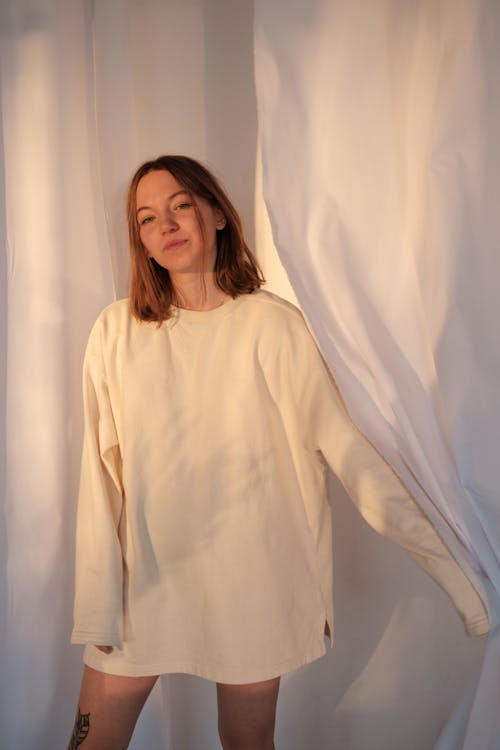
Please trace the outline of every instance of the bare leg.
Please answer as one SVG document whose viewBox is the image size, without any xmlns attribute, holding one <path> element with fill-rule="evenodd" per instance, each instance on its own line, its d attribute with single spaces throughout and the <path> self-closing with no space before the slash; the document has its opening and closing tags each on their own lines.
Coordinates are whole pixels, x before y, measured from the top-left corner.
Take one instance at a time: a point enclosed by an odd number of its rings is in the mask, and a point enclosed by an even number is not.
<svg viewBox="0 0 500 750">
<path fill-rule="evenodd" d="M 274 733 L 276 708 L 280 681 L 280 677 L 263 682 L 240 685 L 217 684 L 218 713 L 219 721 L 219 733 L 222 744 L 223 750 L 275 750 Z"/>
<path fill-rule="evenodd" d="M 128 747 L 136 722 L 144 704 L 158 677 L 126 677 L 107 674 L 85 666 L 83 676 L 75 727 L 67 750 L 76 750 L 83 744 L 82 750 L 124 750 Z"/>
</svg>

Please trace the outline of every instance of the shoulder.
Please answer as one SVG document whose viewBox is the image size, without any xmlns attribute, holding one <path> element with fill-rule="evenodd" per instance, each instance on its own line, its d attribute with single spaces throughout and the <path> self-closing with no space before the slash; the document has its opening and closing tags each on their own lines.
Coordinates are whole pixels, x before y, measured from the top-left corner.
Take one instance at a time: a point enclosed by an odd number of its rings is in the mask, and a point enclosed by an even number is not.
<svg viewBox="0 0 500 750">
<path fill-rule="evenodd" d="M 95 322 L 92 330 L 102 331 L 104 332 L 110 329 L 116 329 L 130 324 L 132 317 L 130 310 L 128 297 L 116 301 L 105 307 L 98 316 Z"/>
<path fill-rule="evenodd" d="M 253 318 L 265 323 L 269 326 L 275 326 L 279 328 L 297 327 L 301 328 L 305 328 L 305 323 L 302 313 L 296 306 L 284 299 L 266 290 L 258 289 L 252 293 L 244 296 L 243 304 L 241 306 L 241 311 L 243 315 Z"/>
<path fill-rule="evenodd" d="M 133 317 L 130 311 L 128 297 L 114 302 L 105 307 L 98 316 L 94 323 L 90 332 L 88 344 L 88 352 L 96 351 L 106 346 L 106 342 L 111 341 L 115 341 L 133 322 Z"/>
<path fill-rule="evenodd" d="M 241 318 L 239 322 L 238 329 L 242 331 L 246 329 L 259 343 L 262 351 L 266 351 L 273 359 L 279 355 L 288 356 L 293 359 L 302 357 L 308 359 L 317 357 L 318 353 L 317 346 L 301 311 L 293 304 L 272 293 L 263 290 L 259 290 L 249 295 L 245 295 L 244 303 L 240 306 Z"/>
<path fill-rule="evenodd" d="M 123 298 L 112 303 L 105 307 L 98 316 L 94 325 L 94 327 L 104 327 L 114 326 L 129 322 L 132 317 L 130 310 L 128 298 Z"/>
</svg>

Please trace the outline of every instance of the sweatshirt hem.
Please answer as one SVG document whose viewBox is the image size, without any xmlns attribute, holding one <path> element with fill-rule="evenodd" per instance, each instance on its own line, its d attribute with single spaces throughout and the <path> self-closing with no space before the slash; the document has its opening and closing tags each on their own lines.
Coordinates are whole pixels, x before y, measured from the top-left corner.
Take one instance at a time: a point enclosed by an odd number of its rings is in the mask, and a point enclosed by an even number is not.
<svg viewBox="0 0 500 750">
<path fill-rule="evenodd" d="M 236 667 L 215 663 L 208 663 L 195 660 L 179 661 L 171 659 L 148 663 L 133 663 L 123 660 L 114 662 L 103 653 L 94 648 L 86 648 L 84 655 L 84 663 L 88 666 L 104 673 L 124 676 L 150 676 L 179 673 L 197 676 L 215 682 L 219 682 L 227 684 L 247 684 L 262 681 L 284 675 L 321 658 L 326 654 L 326 646 L 323 641 L 318 648 L 312 649 L 300 658 L 289 659 L 261 669 Z"/>
<path fill-rule="evenodd" d="M 70 643 L 77 645 L 104 645 L 121 646 L 121 636 L 118 634 L 114 634 L 108 633 L 106 636 L 100 633 L 89 631 L 73 630 L 70 637 Z"/>
</svg>

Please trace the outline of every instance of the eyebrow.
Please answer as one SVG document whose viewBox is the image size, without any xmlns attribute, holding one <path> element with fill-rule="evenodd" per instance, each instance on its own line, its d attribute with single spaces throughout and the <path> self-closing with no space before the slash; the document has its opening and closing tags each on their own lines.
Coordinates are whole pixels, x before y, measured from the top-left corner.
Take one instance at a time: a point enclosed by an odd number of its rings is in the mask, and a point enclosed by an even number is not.
<svg viewBox="0 0 500 750">
<path fill-rule="evenodd" d="M 169 196 L 167 200 L 169 201 L 178 196 L 179 195 L 183 194 L 190 195 L 189 191 L 185 189 L 180 189 L 182 190 L 177 191 Z M 136 209 L 136 216 L 140 211 L 145 210 L 151 210 L 153 209 L 149 206 L 142 206 Z"/>
</svg>

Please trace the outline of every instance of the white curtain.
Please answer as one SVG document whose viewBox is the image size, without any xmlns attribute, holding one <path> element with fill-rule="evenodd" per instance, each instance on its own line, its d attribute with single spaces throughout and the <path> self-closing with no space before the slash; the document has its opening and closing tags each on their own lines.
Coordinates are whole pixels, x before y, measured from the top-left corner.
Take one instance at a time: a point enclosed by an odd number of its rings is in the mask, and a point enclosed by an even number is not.
<svg viewBox="0 0 500 750">
<path fill-rule="evenodd" d="M 473 684 L 440 740 L 439 747 L 478 750 L 500 747 L 500 643 L 497 629 L 500 587 L 500 525 L 498 481 L 500 394 L 499 291 L 500 102 L 498 80 L 500 65 L 500 7 L 495 0 L 382 0 L 313 0 L 306 4 L 296 0 L 256 1 L 256 72 L 265 197 L 271 217 L 275 241 L 297 295 L 337 379 L 353 417 L 405 479 L 489 604 L 492 630 L 477 690 Z M 437 676 L 429 664 L 428 681 Z"/>
<path fill-rule="evenodd" d="M 81 649 L 68 645 L 72 614 L 74 523 L 81 447 L 81 369 L 84 346 L 93 320 L 107 303 L 126 294 L 128 263 L 124 205 L 126 182 L 140 161 L 165 152 L 190 154 L 216 165 L 252 227 L 256 137 L 252 50 L 252 6 L 246 2 L 123 0 L 2 0 L 0 5 L 1 137 L 2 292 L 1 296 L 2 364 L 2 501 L 0 521 L 0 747 L 10 750 L 65 748 L 73 723 L 81 673 Z M 206 747 L 205 740 L 217 747 L 215 700 L 211 686 L 178 679 L 173 691 L 166 679 L 154 693 L 136 732 L 132 748 Z M 190 705 L 196 705 L 197 721 L 190 716 Z"/>
<path fill-rule="evenodd" d="M 81 445 L 80 369 L 89 326 L 103 306 L 126 293 L 127 260 L 123 197 L 127 180 L 138 162 L 163 152 L 182 152 L 208 161 L 220 175 L 243 214 L 251 243 L 254 239 L 254 190 L 256 186 L 256 242 L 274 290 L 287 288 L 270 244 L 256 161 L 256 115 L 253 76 L 253 4 L 245 0 L 4 0 L 0 2 L 1 147 L 0 158 L 1 276 L 1 403 L 2 489 L 0 531 L 0 746 L 9 750 L 64 748 L 73 720 L 81 671 L 81 649 L 69 645 L 72 602 L 74 517 Z M 257 58 L 266 190 L 278 245 L 293 253 L 295 267 L 282 255 L 301 300 L 331 361 L 358 420 L 386 452 L 422 483 L 421 499 L 438 503 L 445 496 L 456 510 L 452 521 L 441 509 L 465 566 L 477 567 L 475 538 L 491 515 L 487 469 L 494 458 L 494 444 L 484 453 L 486 435 L 493 436 L 494 393 L 487 393 L 495 363 L 492 341 L 487 359 L 484 349 L 494 326 L 493 307 L 481 318 L 483 334 L 471 336 L 495 280 L 493 246 L 478 240 L 491 237 L 495 225 L 494 196 L 482 191 L 496 179 L 495 152 L 485 158 L 483 138 L 493 145 L 496 123 L 487 110 L 474 128 L 460 117 L 455 132 L 451 102 L 446 113 L 455 142 L 466 134 L 477 170 L 473 183 L 466 158 L 449 194 L 437 188 L 450 167 L 446 148 L 433 186 L 432 216 L 423 228 L 418 279 L 430 274 L 425 254 L 436 256 L 429 227 L 444 234 L 432 276 L 437 289 L 461 290 L 454 307 L 425 284 L 408 284 L 414 256 L 400 255 L 386 237 L 405 231 L 405 247 L 413 247 L 413 228 L 418 222 L 419 177 L 404 160 L 395 175 L 396 151 L 391 156 L 391 180 L 400 180 L 417 202 L 402 201 L 409 214 L 394 220 L 381 195 L 389 186 L 386 171 L 378 184 L 376 128 L 383 129 L 365 100 L 364 125 L 352 101 L 337 119 L 337 97 L 321 97 L 322 53 L 321 5 L 274 2 L 257 6 Z M 354 750 L 398 747 L 427 750 L 480 659 L 482 644 L 465 639 L 448 601 L 400 551 L 381 541 L 362 524 L 335 486 L 336 649 L 324 659 L 284 679 L 279 705 L 277 743 L 288 750 L 339 747 Z M 131 748 L 192 750 L 218 747 L 213 686 L 191 677 L 162 678 L 140 721 Z M 333 3 L 329 9 L 342 10 L 334 85 L 348 84 L 348 69 L 358 70 L 349 87 L 361 89 L 363 66 L 341 32 L 357 6 L 360 26 L 389 24 L 390 14 L 373 15 L 374 4 Z M 413 155 L 405 120 L 411 100 L 403 99 L 393 128 L 400 154 Z M 268 104 L 278 74 L 284 80 L 275 104 L 286 105 L 296 92 L 296 108 L 283 128 L 282 113 Z M 425 327 L 434 317 L 414 319 L 412 305 L 425 288 L 438 327 Z M 357 146 L 364 132 L 375 138 L 361 177 L 355 174 Z M 403 21 L 406 37 L 396 38 L 401 54 L 412 35 L 412 22 L 394 2 L 392 27 Z M 368 262 L 392 251 L 391 280 L 399 276 L 396 295 L 383 272 Z M 339 182 L 328 181 L 331 141 L 348 135 L 335 158 Z M 294 64 L 276 32 L 280 22 L 301 55 Z M 337 206 L 342 232 L 322 238 L 324 222 L 332 219 L 331 204 Z M 316 126 L 325 128 L 318 141 L 310 93 L 327 107 Z M 482 106 L 494 108 L 493 83 L 483 75 Z M 402 89 L 406 72 L 396 64 L 391 68 L 396 92 Z M 413 335 L 405 338 L 386 319 L 407 323 Z M 494 26 L 485 22 L 482 36 L 489 55 Z M 437 472 L 439 448 L 455 470 Z M 428 351 L 438 352 L 439 377 L 433 375 Z M 369 202 L 372 190 L 381 209 L 380 226 Z M 472 241 L 478 262 L 471 273 L 467 256 Z M 402 353 L 394 370 L 391 334 Z M 365 33 L 365 60 L 377 59 Z M 314 144 L 325 146 L 322 174 Z M 460 504 L 466 484 L 476 501 Z M 422 128 L 435 126 L 418 108 Z M 462 27 L 459 12 L 452 26 L 458 36 Z M 466 206 L 456 227 L 457 201 Z M 489 269 L 478 260 L 490 252 Z M 287 214 L 275 193 L 287 198 Z M 456 247 L 448 233 L 456 232 L 460 241 Z M 425 50 L 420 50 L 423 63 L 431 67 Z M 462 262 L 451 263 L 452 247 Z M 420 96 L 432 98 L 421 83 Z M 447 144 L 446 128 L 437 138 Z"/>
</svg>

